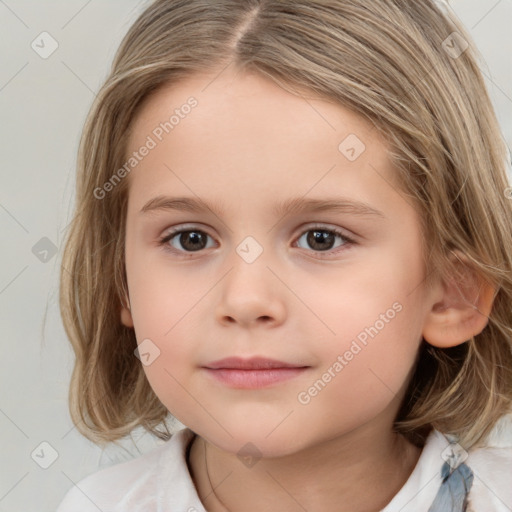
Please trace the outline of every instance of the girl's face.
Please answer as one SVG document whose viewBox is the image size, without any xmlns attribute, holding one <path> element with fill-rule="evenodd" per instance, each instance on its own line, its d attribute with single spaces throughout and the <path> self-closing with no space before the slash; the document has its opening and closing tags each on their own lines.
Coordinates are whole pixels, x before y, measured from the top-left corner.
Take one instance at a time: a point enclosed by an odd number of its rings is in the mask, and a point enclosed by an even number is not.
<svg viewBox="0 0 512 512">
<path fill-rule="evenodd" d="M 399 193 L 385 144 L 375 128 L 362 118 L 336 104 L 292 95 L 268 80 L 255 75 L 224 72 L 219 75 L 198 76 L 158 91 L 148 100 L 134 122 L 128 150 L 133 155 L 126 227 L 126 265 L 130 306 L 120 314 L 124 325 L 134 326 L 144 370 L 155 393 L 172 414 L 198 434 L 233 454 L 250 442 L 264 456 L 288 454 L 353 431 L 371 433 L 390 429 L 416 358 L 430 304 L 423 285 L 424 276 L 419 219 L 410 203 Z M 270 372 L 205 369 L 213 362 L 229 357 L 274 359 L 302 369 L 274 371 L 277 381 L 265 380 Z"/>
</svg>

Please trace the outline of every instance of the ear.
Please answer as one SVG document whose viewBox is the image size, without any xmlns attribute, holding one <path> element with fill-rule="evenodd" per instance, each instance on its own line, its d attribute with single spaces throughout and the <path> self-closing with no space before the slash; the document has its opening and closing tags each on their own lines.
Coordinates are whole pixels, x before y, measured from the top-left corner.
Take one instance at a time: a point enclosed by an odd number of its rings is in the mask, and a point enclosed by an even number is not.
<svg viewBox="0 0 512 512">
<path fill-rule="evenodd" d="M 125 297 L 125 298 L 121 300 L 121 308 L 120 315 L 121 323 L 127 327 L 133 328 L 134 326 L 132 315 L 131 316 L 130 303 L 128 297 Z"/>
<path fill-rule="evenodd" d="M 427 312 L 422 334 L 426 342 L 436 347 L 443 348 L 452 347 L 464 343 L 484 330 L 487 324 L 497 290 L 480 276 L 470 264 L 468 258 L 458 250 L 451 253 L 451 258 L 459 271 L 455 276 L 451 276 L 443 282 L 436 283 L 433 289 L 431 310 Z"/>
</svg>

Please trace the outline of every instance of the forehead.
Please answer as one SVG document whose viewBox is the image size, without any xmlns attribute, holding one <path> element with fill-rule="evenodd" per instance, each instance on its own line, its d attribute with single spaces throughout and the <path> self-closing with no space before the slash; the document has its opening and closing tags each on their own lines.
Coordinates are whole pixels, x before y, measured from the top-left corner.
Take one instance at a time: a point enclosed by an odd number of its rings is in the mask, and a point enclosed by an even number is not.
<svg viewBox="0 0 512 512">
<path fill-rule="evenodd" d="M 335 185 L 358 193 L 360 200 L 370 200 L 370 188 L 364 179 L 372 177 L 374 185 L 395 188 L 386 144 L 374 126 L 367 120 L 338 104 L 308 93 L 293 94 L 260 75 L 225 71 L 220 74 L 199 74 L 172 84 L 167 84 L 148 97 L 133 122 L 128 144 L 128 154 L 143 146 L 150 138 L 155 146 L 129 176 L 131 193 L 146 199 L 179 186 L 185 192 L 203 195 L 217 191 L 216 197 L 237 196 L 240 201 L 263 194 L 286 192 L 290 195 L 319 194 L 330 192 Z"/>
<path fill-rule="evenodd" d="M 197 74 L 181 80 L 163 85 L 146 99 L 132 123 L 129 146 L 136 146 L 161 123 L 165 123 L 174 115 L 172 135 L 190 128 L 198 135 L 203 131 L 211 130 L 211 121 L 215 122 L 217 129 L 209 133 L 218 137 L 235 134 L 241 127 L 247 132 L 251 129 L 254 134 L 259 133 L 263 138 L 269 134 L 278 134 L 280 141 L 287 139 L 295 141 L 300 139 L 313 143 L 320 137 L 334 135 L 341 139 L 344 133 L 353 133 L 365 142 L 371 142 L 374 147 L 386 151 L 385 143 L 373 125 L 367 120 L 332 100 L 321 98 L 312 91 L 298 91 L 294 95 L 271 80 L 256 73 L 224 70 L 220 72 Z M 184 107 L 188 112 L 187 103 L 193 98 L 197 105 L 189 114 L 179 111 Z M 247 142 L 256 145 L 258 138 Z"/>
</svg>

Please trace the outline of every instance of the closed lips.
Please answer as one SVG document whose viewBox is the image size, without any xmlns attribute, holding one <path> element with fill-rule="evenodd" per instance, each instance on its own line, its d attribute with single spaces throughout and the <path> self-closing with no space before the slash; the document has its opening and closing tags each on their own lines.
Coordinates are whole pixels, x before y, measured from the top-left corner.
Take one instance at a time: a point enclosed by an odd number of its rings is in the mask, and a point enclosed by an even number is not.
<svg viewBox="0 0 512 512">
<path fill-rule="evenodd" d="M 258 358 L 244 359 L 236 357 L 231 357 L 209 363 L 205 367 L 209 369 L 225 369 L 248 370 L 264 370 L 280 368 L 301 368 L 308 367 L 305 365 L 297 364 L 264 358 Z"/>
</svg>

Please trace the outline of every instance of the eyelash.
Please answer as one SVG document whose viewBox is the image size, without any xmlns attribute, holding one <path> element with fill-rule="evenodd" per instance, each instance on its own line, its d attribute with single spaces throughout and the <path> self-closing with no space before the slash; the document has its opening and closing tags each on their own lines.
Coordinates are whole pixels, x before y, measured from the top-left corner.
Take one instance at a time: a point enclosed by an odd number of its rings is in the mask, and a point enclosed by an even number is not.
<svg viewBox="0 0 512 512">
<path fill-rule="evenodd" d="M 303 235 L 308 233 L 311 231 L 320 231 L 333 234 L 343 239 L 342 248 L 331 249 L 324 251 L 318 251 L 312 250 L 310 251 L 321 255 L 320 258 L 324 258 L 323 254 L 332 255 L 347 250 L 352 246 L 358 244 L 353 239 L 347 236 L 342 232 L 335 228 L 328 228 L 322 225 L 314 225 L 301 232 L 300 236 L 296 238 L 296 242 L 301 239 Z M 202 230 L 191 227 L 186 229 L 180 228 L 172 231 L 163 237 L 159 239 L 159 246 L 163 246 L 163 249 L 173 254 L 186 255 L 185 257 L 193 257 L 194 254 L 199 253 L 205 249 L 203 249 L 196 251 L 184 251 L 175 249 L 168 244 L 173 238 L 180 234 L 188 232 L 193 232 L 200 233 L 212 238 L 208 233 Z"/>
</svg>

